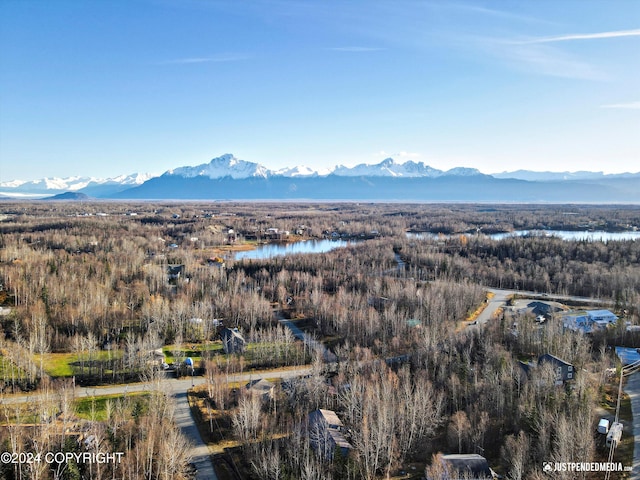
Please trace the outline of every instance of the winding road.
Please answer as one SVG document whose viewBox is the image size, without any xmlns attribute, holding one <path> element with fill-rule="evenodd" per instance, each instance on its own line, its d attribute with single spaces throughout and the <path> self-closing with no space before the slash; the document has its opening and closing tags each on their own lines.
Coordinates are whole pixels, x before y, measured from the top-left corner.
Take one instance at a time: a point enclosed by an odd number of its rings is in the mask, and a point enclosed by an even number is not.
<svg viewBox="0 0 640 480">
<path fill-rule="evenodd" d="M 206 380 L 202 377 L 191 377 L 179 379 L 165 377 L 160 380 L 159 388 L 164 392 L 171 393 L 175 400 L 175 421 L 192 445 L 192 462 L 197 468 L 196 479 L 201 480 L 217 480 L 209 448 L 200 436 L 188 402 L 187 391 L 194 386 L 204 384 Z M 471 325 L 482 326 L 491 320 L 499 309 L 503 307 L 510 296 L 516 295 L 547 300 L 566 300 L 584 303 L 604 303 L 599 300 L 590 298 L 555 295 L 548 297 L 539 293 L 514 290 L 488 289 L 493 295 L 482 312 Z M 135 392 L 150 391 L 154 388 L 152 384 L 145 382 L 99 387 L 76 387 L 75 398 L 103 395 L 124 395 Z M 229 376 L 228 382 L 247 382 L 264 378 L 279 378 L 284 379 L 298 377 L 310 374 L 312 370 L 308 365 L 291 369 L 283 369 L 243 373 Z M 640 435 L 640 415 L 636 413 L 640 408 L 640 373 L 628 381 L 627 391 L 632 397 L 634 417 L 634 429 L 636 433 L 636 445 L 634 459 L 634 471 L 640 471 L 640 448 L 638 442 Z M 325 362 L 335 362 L 335 355 L 319 342 L 303 332 L 294 324 L 276 311 L 277 320 L 292 331 L 294 336 L 319 353 Z M 0 404 L 9 404 L 29 402 L 35 402 L 45 397 L 45 394 L 21 394 L 0 396 Z M 636 391 L 635 397 L 631 392 Z"/>
<path fill-rule="evenodd" d="M 156 388 L 168 394 L 172 395 L 175 400 L 175 421 L 192 446 L 191 452 L 192 462 L 197 469 L 196 480 L 217 480 L 209 447 L 203 440 L 199 432 L 188 401 L 187 390 L 193 386 L 204 384 L 206 380 L 202 377 L 184 378 L 178 379 L 166 377 L 159 380 L 159 385 L 147 382 L 99 387 L 78 387 L 74 390 L 76 398 L 106 395 L 125 395 L 130 393 L 150 391 Z M 228 382 L 246 382 L 266 378 L 278 378 L 285 379 L 303 376 L 311 373 L 311 367 L 304 366 L 290 369 L 281 369 L 265 371 L 249 372 L 229 376 Z M 0 396 L 0 404 L 29 403 L 44 399 L 46 394 L 21 394 Z"/>
</svg>

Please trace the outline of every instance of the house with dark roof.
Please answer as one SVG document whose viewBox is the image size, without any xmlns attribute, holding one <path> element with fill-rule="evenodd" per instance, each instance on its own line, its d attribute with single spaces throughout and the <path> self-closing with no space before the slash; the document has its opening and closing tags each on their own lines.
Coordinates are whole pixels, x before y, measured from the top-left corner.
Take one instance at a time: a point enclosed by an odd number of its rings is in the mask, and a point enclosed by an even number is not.
<svg viewBox="0 0 640 480">
<path fill-rule="evenodd" d="M 543 316 L 554 314 L 553 313 L 560 310 L 559 307 L 555 307 L 547 303 L 540 301 L 533 301 L 529 303 L 528 302 L 527 307 L 534 315 L 538 316 L 542 315 Z"/>
<path fill-rule="evenodd" d="M 184 274 L 185 266 L 182 264 L 169 264 L 171 265 L 167 265 L 167 271 L 168 277 L 170 280 L 174 280 L 179 278 Z"/>
<path fill-rule="evenodd" d="M 551 364 L 555 368 L 556 374 L 556 379 L 555 381 L 556 385 L 563 385 L 566 381 L 571 381 L 575 379 L 575 369 L 573 365 L 553 355 L 546 353 L 548 354 L 541 355 L 538 359 L 538 366 L 541 366 L 547 363 Z"/>
<path fill-rule="evenodd" d="M 496 478 L 494 473 L 489 466 L 486 458 L 478 454 L 449 454 L 445 455 L 438 455 L 437 458 L 442 464 L 441 474 L 438 479 L 432 478 L 427 474 L 427 480 L 456 480 L 460 479 L 479 480 L 486 480 Z"/>
</svg>

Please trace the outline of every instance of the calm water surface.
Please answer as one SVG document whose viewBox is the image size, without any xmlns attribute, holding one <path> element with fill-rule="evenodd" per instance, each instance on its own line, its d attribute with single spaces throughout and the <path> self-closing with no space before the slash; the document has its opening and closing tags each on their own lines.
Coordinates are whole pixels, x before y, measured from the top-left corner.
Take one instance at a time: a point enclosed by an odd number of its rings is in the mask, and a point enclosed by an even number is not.
<svg viewBox="0 0 640 480">
<path fill-rule="evenodd" d="M 261 245 L 253 250 L 235 252 L 235 260 L 252 259 L 266 259 L 298 253 L 323 253 L 355 243 L 352 241 L 323 239 L 325 240 L 311 240 L 282 244 L 269 244 Z M 607 242 L 617 240 L 640 240 L 640 231 L 632 232 L 614 232 L 594 231 L 590 232 L 547 230 L 524 230 L 505 233 L 492 234 L 486 236 L 498 240 L 512 236 L 536 235 L 545 236 L 555 236 L 567 240 L 587 240 Z M 438 234 L 424 232 L 422 233 L 407 233 L 408 238 L 438 238 Z"/>
<path fill-rule="evenodd" d="M 238 252 L 234 255 L 236 260 L 249 259 L 268 259 L 273 257 L 299 253 L 323 253 L 352 244 L 353 242 L 341 240 L 332 240 L 326 239 L 324 240 L 313 240 L 303 241 L 286 244 L 268 244 L 262 245 L 253 250 Z"/>
</svg>

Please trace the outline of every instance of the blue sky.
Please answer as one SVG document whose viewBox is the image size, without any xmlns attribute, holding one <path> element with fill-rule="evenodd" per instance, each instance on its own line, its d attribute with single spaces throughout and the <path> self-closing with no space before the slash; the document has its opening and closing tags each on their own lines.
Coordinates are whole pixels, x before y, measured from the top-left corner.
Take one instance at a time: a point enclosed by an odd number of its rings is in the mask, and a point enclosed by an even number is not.
<svg viewBox="0 0 640 480">
<path fill-rule="evenodd" d="M 459 166 L 474 167 L 486 173 L 522 170 L 640 172 L 640 2 L 629 0 L 452 1 L 158 0 L 73 1 L 69 0 L 1 0 L 0 5 L 0 181 L 72 175 L 107 177 L 136 172 L 160 173 L 179 166 L 200 164 L 227 152 L 273 169 L 302 164 L 317 168 L 339 164 L 376 163 L 390 156 L 401 162 L 410 159 L 443 169 Z"/>
</svg>

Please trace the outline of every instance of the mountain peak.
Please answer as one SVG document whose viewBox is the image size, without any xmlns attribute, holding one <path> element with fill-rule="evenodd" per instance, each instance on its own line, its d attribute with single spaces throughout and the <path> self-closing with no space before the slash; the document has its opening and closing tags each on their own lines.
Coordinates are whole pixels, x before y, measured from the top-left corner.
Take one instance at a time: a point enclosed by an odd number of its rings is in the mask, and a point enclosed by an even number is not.
<svg viewBox="0 0 640 480">
<path fill-rule="evenodd" d="M 272 173 L 275 175 L 287 177 L 297 177 L 314 176 L 318 176 L 319 172 L 307 166 L 303 165 L 299 165 L 291 168 L 287 167 L 278 170 Z"/>
<path fill-rule="evenodd" d="M 104 197 L 147 183 L 155 185 L 164 182 L 163 177 L 170 176 L 173 183 L 188 182 L 191 177 L 201 180 L 212 179 L 221 184 L 224 180 L 265 179 L 269 185 L 287 185 L 285 189 L 298 183 L 320 184 L 327 180 L 326 184 L 352 185 L 358 181 L 353 177 L 360 177 L 367 182 L 375 176 L 375 184 L 392 184 L 398 180 L 414 178 L 419 179 L 435 179 L 439 177 L 456 177 L 462 181 L 484 181 L 488 178 L 525 180 L 531 182 L 564 181 L 568 183 L 579 181 L 592 183 L 599 182 L 612 182 L 637 182 L 640 177 L 640 173 L 606 174 L 599 172 L 542 172 L 520 171 L 499 174 L 485 175 L 475 168 L 457 167 L 445 171 L 434 168 L 421 161 L 408 160 L 401 163 L 390 157 L 375 164 L 362 163 L 354 166 L 339 165 L 329 169 L 319 170 L 302 165 L 271 170 L 260 164 L 243 160 L 228 152 L 212 159 L 207 163 L 194 166 L 183 166 L 165 172 L 162 177 L 154 178 L 150 175 L 137 173 L 104 179 L 76 176 L 64 178 L 51 177 L 26 182 L 17 180 L 0 183 L 0 197 L 10 196 L 28 198 L 36 198 L 71 191 L 84 193 L 94 197 Z"/>
<path fill-rule="evenodd" d="M 189 178 L 201 176 L 208 177 L 213 179 L 218 178 L 230 177 L 236 179 L 252 177 L 260 177 L 264 178 L 268 177 L 271 173 L 267 168 L 254 162 L 250 162 L 236 158 L 233 154 L 228 153 L 221 156 L 214 158 L 208 163 L 195 166 L 186 166 L 171 170 L 165 173 L 165 175 L 174 175 Z"/>
</svg>

